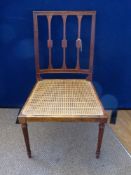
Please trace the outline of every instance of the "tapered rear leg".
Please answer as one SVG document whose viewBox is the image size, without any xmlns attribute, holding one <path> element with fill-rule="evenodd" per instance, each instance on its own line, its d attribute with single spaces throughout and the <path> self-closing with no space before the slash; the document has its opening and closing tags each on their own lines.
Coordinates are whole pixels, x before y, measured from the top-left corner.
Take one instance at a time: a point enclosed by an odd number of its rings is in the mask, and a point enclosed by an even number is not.
<svg viewBox="0 0 131 175">
<path fill-rule="evenodd" d="M 21 125 L 23 133 L 26 146 L 27 154 L 30 159 L 31 157 L 31 152 L 30 148 L 29 137 L 28 132 L 27 123 L 22 123 Z"/>
<path fill-rule="evenodd" d="M 104 131 L 105 123 L 104 122 L 100 122 L 99 125 L 98 139 L 97 146 L 96 154 L 96 158 L 99 158 L 100 154 L 100 150 L 101 148 L 102 142 Z"/>
</svg>

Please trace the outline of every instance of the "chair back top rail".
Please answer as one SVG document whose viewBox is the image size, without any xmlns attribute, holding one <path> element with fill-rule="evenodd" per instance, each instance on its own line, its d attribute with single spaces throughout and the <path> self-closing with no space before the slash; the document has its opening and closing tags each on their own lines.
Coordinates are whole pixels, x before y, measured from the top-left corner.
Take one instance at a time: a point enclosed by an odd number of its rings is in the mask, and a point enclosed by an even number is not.
<svg viewBox="0 0 131 175">
<path fill-rule="evenodd" d="M 37 80 L 41 80 L 40 75 L 45 73 L 75 73 L 86 74 L 88 75 L 87 79 L 90 80 L 92 80 L 93 67 L 94 51 L 95 31 L 96 11 L 33 11 L 34 32 L 34 44 L 35 56 L 36 72 L 36 76 Z M 63 60 L 62 67 L 58 69 L 59 68 L 53 68 L 52 61 L 52 52 L 53 42 L 51 36 L 51 25 L 52 17 L 55 16 L 60 16 L 62 17 L 63 25 L 63 37 L 61 42 L 61 46 L 63 50 Z M 67 46 L 66 31 L 66 25 L 67 17 L 72 15 L 75 16 L 77 16 L 78 25 L 78 29 L 76 43 L 76 56 L 77 60 L 76 61 L 76 65 L 74 69 L 67 68 L 66 61 L 66 50 Z M 39 47 L 38 28 L 38 16 L 46 16 L 47 20 L 48 28 L 48 37 L 47 44 L 49 55 L 49 61 L 48 68 L 44 69 L 40 69 L 39 56 Z M 81 30 L 81 23 L 83 16 L 91 16 L 91 33 L 90 40 L 89 59 L 89 68 L 87 69 L 81 69 L 80 66 L 80 50 L 82 50 Z"/>
</svg>

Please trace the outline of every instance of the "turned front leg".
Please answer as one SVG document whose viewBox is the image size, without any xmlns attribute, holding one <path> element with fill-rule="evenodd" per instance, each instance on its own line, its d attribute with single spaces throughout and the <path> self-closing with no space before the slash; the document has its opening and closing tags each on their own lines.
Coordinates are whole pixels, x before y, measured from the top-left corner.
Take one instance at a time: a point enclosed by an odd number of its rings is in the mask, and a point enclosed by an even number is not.
<svg viewBox="0 0 131 175">
<path fill-rule="evenodd" d="M 26 146 L 27 154 L 30 159 L 31 157 L 31 152 L 30 148 L 29 137 L 28 132 L 27 123 L 23 123 L 25 124 L 21 124 L 22 129 L 23 133 Z"/>
<path fill-rule="evenodd" d="M 99 158 L 100 154 L 100 150 L 101 148 L 102 142 L 104 131 L 105 123 L 101 122 L 99 124 L 98 140 L 96 154 L 96 158 Z"/>
</svg>

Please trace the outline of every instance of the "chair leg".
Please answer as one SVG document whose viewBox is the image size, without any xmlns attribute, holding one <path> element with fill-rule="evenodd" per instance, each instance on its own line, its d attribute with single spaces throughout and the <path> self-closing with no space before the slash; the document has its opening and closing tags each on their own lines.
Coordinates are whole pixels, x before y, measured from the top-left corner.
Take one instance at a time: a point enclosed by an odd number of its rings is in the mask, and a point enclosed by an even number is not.
<svg viewBox="0 0 131 175">
<path fill-rule="evenodd" d="M 29 137 L 28 132 L 27 123 L 23 123 L 25 124 L 21 124 L 22 129 L 23 133 L 26 146 L 27 154 L 30 159 L 31 157 L 31 152 L 30 148 Z"/>
<path fill-rule="evenodd" d="M 104 132 L 105 123 L 101 122 L 99 123 L 99 127 L 98 140 L 96 154 L 96 158 L 98 159 L 100 155 L 100 151 L 102 143 L 103 136 Z"/>
</svg>

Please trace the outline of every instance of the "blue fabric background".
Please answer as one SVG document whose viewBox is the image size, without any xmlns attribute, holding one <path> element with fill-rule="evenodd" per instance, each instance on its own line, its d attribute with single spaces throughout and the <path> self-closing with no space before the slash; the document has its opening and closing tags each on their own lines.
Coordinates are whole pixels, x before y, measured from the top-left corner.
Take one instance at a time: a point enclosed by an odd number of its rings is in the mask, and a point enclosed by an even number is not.
<svg viewBox="0 0 131 175">
<path fill-rule="evenodd" d="M 23 104 L 31 89 L 35 82 L 34 52 L 33 43 L 33 30 L 32 11 L 35 10 L 97 10 L 96 33 L 95 53 L 94 72 L 94 84 L 103 103 L 106 108 L 131 108 L 131 1 L 129 0 L 92 0 L 24 0 L 20 1 L 16 0 L 0 2 L 0 16 L 1 20 L 0 25 L 0 107 L 18 107 Z"/>
</svg>

